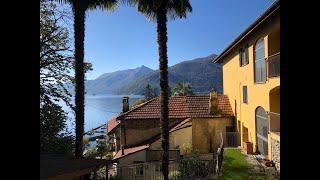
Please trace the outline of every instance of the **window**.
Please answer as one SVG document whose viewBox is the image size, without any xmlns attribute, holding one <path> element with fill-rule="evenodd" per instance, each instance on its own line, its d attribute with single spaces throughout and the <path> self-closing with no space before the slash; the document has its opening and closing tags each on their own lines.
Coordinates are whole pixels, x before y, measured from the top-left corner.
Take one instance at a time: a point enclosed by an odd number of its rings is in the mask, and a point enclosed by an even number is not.
<svg viewBox="0 0 320 180">
<path fill-rule="evenodd" d="M 247 90 L 247 86 L 243 86 L 243 103 L 248 103 L 248 99 Z"/>
<path fill-rule="evenodd" d="M 254 65 L 255 69 L 255 82 L 265 82 L 266 80 L 266 66 L 264 50 L 264 39 L 262 38 L 259 40 L 258 40 L 255 46 L 254 54 L 255 56 L 255 61 Z"/>
<path fill-rule="evenodd" d="M 244 66 L 248 64 L 249 64 L 249 56 L 248 49 L 248 45 L 244 46 L 246 47 L 240 49 L 239 53 L 240 61 L 240 66 Z"/>
</svg>

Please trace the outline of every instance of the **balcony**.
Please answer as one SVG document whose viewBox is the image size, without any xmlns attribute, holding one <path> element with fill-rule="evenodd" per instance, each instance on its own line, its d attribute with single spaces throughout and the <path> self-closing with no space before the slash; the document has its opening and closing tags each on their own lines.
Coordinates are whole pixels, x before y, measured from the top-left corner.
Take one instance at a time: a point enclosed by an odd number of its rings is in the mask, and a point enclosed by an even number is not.
<svg viewBox="0 0 320 180">
<path fill-rule="evenodd" d="M 270 56 L 266 59 L 267 63 L 268 73 L 268 78 L 279 77 L 280 75 L 280 52 L 276 53 Z"/>
<path fill-rule="evenodd" d="M 280 131 L 280 115 L 279 113 L 269 112 L 269 124 L 270 122 L 269 126 L 270 130 L 269 128 L 270 132 L 272 132 L 279 133 Z"/>
</svg>

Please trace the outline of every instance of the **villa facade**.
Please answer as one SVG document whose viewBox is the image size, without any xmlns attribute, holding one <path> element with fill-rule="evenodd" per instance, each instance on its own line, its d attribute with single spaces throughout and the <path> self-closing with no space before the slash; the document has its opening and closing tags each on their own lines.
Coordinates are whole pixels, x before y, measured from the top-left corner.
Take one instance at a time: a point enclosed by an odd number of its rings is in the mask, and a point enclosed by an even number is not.
<svg viewBox="0 0 320 180">
<path fill-rule="evenodd" d="M 246 148 L 248 143 L 252 143 L 254 152 L 258 153 L 275 162 L 278 169 L 280 169 L 280 90 L 280 1 L 277 1 L 262 15 L 232 42 L 214 61 L 223 65 L 223 93 L 229 97 L 231 105 L 237 121 L 237 129 L 241 134 L 241 145 Z"/>
</svg>

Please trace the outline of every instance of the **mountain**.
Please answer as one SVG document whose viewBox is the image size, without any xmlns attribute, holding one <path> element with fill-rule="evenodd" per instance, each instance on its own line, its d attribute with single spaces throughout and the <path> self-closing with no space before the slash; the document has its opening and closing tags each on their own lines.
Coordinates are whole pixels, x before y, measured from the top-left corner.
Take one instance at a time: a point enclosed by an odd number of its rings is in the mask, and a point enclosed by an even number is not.
<svg viewBox="0 0 320 180">
<path fill-rule="evenodd" d="M 222 68 L 220 64 L 213 63 L 212 61 L 217 55 L 213 55 L 215 54 L 202 58 L 198 58 L 188 61 L 184 61 L 168 68 L 169 86 L 172 87 L 179 82 L 187 82 L 191 84 L 195 93 L 208 93 L 214 87 L 218 92 L 222 92 Z M 120 90 L 120 94 L 140 94 L 143 92 L 144 88 L 148 83 L 157 89 L 158 93 L 160 88 L 158 84 L 159 84 L 159 72 L 158 70 L 123 86 Z"/>
<path fill-rule="evenodd" d="M 110 73 L 106 73 L 100 76 L 94 80 L 88 80 L 86 83 L 86 92 L 89 94 L 120 94 L 122 93 L 118 90 L 128 83 L 136 80 L 143 77 L 148 74 L 153 72 L 155 71 L 145 66 L 142 66 L 137 68 L 118 71 Z"/>
<path fill-rule="evenodd" d="M 86 92 L 89 94 L 142 94 L 146 85 L 150 84 L 159 92 L 160 89 L 159 84 L 159 70 L 153 70 L 144 66 L 142 66 L 137 68 L 118 71 L 110 73 L 106 73 L 93 80 L 86 81 Z M 207 93 L 213 88 L 217 90 L 218 92 L 222 92 L 222 68 L 220 64 L 213 63 L 212 60 L 218 56 L 214 54 L 209 56 L 181 62 L 168 68 L 169 86 L 172 87 L 179 82 L 186 82 L 191 84 L 195 93 Z"/>
</svg>

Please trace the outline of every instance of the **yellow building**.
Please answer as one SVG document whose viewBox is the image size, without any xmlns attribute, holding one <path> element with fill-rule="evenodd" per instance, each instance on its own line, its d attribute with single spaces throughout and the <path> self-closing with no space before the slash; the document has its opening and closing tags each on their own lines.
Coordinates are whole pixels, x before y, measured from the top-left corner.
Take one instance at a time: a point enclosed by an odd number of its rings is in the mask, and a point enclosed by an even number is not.
<svg viewBox="0 0 320 180">
<path fill-rule="evenodd" d="M 276 1 L 273 5 L 252 24 L 231 43 L 214 61 L 223 65 L 223 93 L 228 96 L 234 113 L 237 120 L 237 128 L 241 135 L 241 145 L 243 146 L 248 142 L 253 143 L 253 151 L 261 154 L 271 160 L 275 161 L 276 165 L 280 164 L 279 156 L 280 146 L 280 1 Z"/>
</svg>

